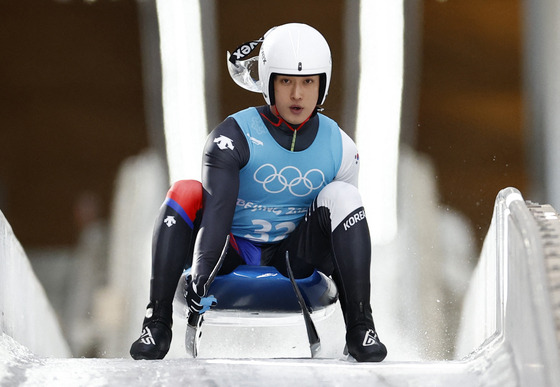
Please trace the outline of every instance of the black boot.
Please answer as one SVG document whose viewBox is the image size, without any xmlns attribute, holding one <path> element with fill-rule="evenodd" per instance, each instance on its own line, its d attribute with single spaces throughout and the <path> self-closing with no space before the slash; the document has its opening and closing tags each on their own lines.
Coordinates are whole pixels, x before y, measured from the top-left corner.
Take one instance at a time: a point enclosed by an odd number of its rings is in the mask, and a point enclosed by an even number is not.
<svg viewBox="0 0 560 387">
<path fill-rule="evenodd" d="M 347 328 L 346 339 L 346 347 L 344 352 L 350 354 L 357 362 L 380 362 L 385 359 L 387 352 L 385 345 L 380 341 L 375 329 L 370 306 L 360 302 L 356 305 L 349 305 L 351 310 L 347 310 L 344 314 Z M 348 309 L 347 305 L 344 309 Z"/>
<path fill-rule="evenodd" d="M 130 354 L 135 360 L 148 360 L 163 359 L 169 351 L 172 335 L 172 308 L 171 304 L 162 304 L 156 301 L 148 304 L 145 317 L 143 323 L 142 335 L 131 345 Z"/>
<path fill-rule="evenodd" d="M 359 362 L 380 362 L 387 356 L 387 348 L 380 342 L 375 329 L 370 302 L 371 245 L 368 226 L 362 206 L 347 216 L 343 222 L 332 232 L 332 240 L 334 252 L 334 264 L 335 268 L 333 276 L 339 291 L 339 299 L 343 313 L 346 327 L 346 343 L 345 354 L 348 353 Z M 355 222 L 349 222 L 352 218 Z"/>
</svg>

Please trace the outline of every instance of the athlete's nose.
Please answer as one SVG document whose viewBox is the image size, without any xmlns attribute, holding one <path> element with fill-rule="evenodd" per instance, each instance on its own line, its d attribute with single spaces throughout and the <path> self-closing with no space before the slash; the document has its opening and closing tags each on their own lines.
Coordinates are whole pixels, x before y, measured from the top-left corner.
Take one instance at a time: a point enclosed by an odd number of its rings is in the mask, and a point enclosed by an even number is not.
<svg viewBox="0 0 560 387">
<path fill-rule="evenodd" d="M 292 89 L 292 99 L 297 100 L 298 100 L 302 99 L 302 86 L 297 82 L 295 82 Z"/>
</svg>

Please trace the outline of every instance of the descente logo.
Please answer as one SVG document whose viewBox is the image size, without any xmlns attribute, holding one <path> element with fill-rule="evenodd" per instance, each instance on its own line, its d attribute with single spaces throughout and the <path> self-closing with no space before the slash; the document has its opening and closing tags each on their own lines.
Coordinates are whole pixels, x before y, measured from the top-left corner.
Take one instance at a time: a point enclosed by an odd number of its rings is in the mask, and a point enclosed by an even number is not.
<svg viewBox="0 0 560 387">
<path fill-rule="evenodd" d="M 366 218 L 365 213 L 365 212 L 366 211 L 362 210 L 360 211 L 349 218 L 344 222 L 344 229 L 345 231 L 356 224 L 357 223 Z"/>
</svg>

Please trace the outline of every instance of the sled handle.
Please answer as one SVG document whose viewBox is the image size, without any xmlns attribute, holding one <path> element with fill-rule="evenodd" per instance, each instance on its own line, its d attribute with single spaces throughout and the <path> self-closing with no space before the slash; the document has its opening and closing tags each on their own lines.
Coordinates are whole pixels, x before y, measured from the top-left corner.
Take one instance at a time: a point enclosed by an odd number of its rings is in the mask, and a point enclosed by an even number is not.
<svg viewBox="0 0 560 387">
<path fill-rule="evenodd" d="M 320 338 L 317 331 L 314 323 L 312 319 L 308 308 L 297 284 L 290 264 L 289 255 L 288 251 L 286 251 L 286 264 L 289 277 L 291 283 L 297 298 L 302 311 L 307 332 L 309 344 L 310 345 L 311 357 L 314 358 L 318 353 L 321 347 Z"/>
</svg>

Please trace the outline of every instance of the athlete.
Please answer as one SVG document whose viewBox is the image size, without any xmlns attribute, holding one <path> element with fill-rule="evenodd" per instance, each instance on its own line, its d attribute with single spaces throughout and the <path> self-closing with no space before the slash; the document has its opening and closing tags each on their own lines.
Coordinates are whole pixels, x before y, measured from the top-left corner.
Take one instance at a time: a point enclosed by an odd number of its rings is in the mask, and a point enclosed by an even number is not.
<svg viewBox="0 0 560 387">
<path fill-rule="evenodd" d="M 261 91 L 267 104 L 238 112 L 227 118 L 210 133 L 204 149 L 201 181 L 183 180 L 173 184 L 160 211 L 154 233 L 150 300 L 143 323 L 142 336 L 132 344 L 130 352 L 133 359 L 163 359 L 168 352 L 172 336 L 172 302 L 179 279 L 185 267 L 192 267 L 185 292 L 190 313 L 204 313 L 215 302 L 209 297 L 202 297 L 204 285 L 219 259 L 226 237 L 230 235 L 230 247 L 219 273 L 228 273 L 241 264 L 275 266 L 281 274 L 287 275 L 286 250 L 296 278 L 308 277 L 316 269 L 333 278 L 338 288 L 346 329 L 346 343 L 349 354 L 359 362 L 380 362 L 388 352 L 376 334 L 370 302 L 370 276 L 371 244 L 367 220 L 357 186 L 359 159 L 355 143 L 331 119 L 317 112 L 327 97 L 331 75 L 331 53 L 327 42 L 319 32 L 308 25 L 292 23 L 272 28 L 260 39 L 233 53 L 230 58 L 230 74 L 249 63 L 241 60 L 257 43 L 262 43 L 257 59 L 259 81 L 251 80 L 244 88 Z"/>
</svg>

